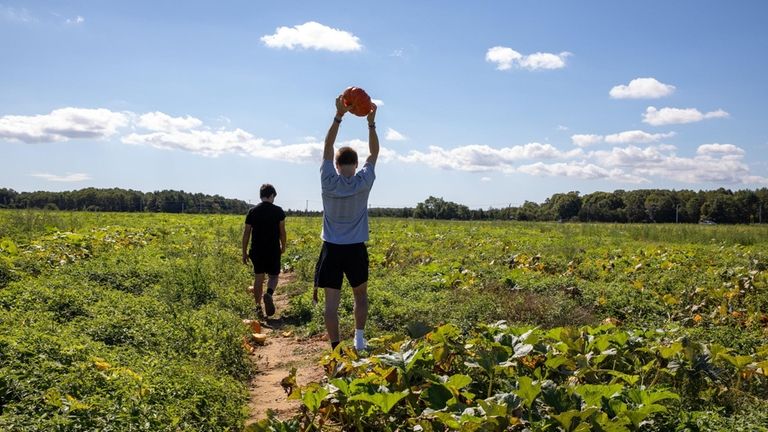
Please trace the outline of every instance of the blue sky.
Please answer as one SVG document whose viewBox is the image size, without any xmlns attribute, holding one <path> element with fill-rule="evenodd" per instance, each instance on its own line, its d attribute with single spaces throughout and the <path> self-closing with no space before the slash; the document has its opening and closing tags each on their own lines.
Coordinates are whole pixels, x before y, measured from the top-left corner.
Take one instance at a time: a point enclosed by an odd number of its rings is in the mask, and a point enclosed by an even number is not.
<svg viewBox="0 0 768 432">
<path fill-rule="evenodd" d="M 288 209 L 320 208 L 319 166 L 323 139 L 334 113 L 333 100 L 347 86 L 360 86 L 380 103 L 377 122 L 382 147 L 371 206 L 413 206 L 431 195 L 479 208 L 519 205 L 526 200 L 541 202 L 554 193 L 645 189 L 751 189 L 768 186 L 768 61 L 768 3 L 761 1 L 631 1 L 343 2 L 102 2 L 19 2 L 0 0 L 0 146 L 3 158 L 0 185 L 20 191 L 116 187 L 148 191 L 177 188 L 257 202 L 259 185 L 268 181 L 278 188 L 277 203 Z M 346 116 L 336 144 L 348 144 L 367 154 L 367 130 L 364 118 Z"/>
</svg>

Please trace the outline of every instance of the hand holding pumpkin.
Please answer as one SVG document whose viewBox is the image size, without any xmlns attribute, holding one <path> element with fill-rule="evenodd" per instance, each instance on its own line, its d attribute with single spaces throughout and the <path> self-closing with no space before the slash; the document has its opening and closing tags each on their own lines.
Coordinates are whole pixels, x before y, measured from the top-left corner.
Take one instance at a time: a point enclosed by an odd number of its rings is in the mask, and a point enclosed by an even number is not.
<svg viewBox="0 0 768 432">
<path fill-rule="evenodd" d="M 335 103 L 336 109 L 336 117 L 339 118 L 343 117 L 343 115 L 351 109 L 351 107 L 346 105 L 345 104 L 343 100 L 343 95 L 339 95 L 336 99 Z"/>
</svg>

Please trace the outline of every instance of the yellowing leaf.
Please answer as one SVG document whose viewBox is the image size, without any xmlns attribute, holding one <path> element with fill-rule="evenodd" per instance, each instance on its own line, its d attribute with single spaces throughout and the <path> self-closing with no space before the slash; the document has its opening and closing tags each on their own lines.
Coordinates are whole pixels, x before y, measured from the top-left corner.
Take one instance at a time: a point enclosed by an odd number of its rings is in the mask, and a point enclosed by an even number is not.
<svg viewBox="0 0 768 432">
<path fill-rule="evenodd" d="M 680 300 L 675 296 L 671 294 L 667 294 L 663 296 L 663 298 L 664 302 L 669 305 L 675 305 L 680 303 Z"/>
<path fill-rule="evenodd" d="M 96 360 L 98 361 L 94 361 L 94 364 L 97 369 L 103 371 L 107 370 L 111 368 L 111 366 L 108 362 L 104 361 L 102 361 Z"/>
</svg>

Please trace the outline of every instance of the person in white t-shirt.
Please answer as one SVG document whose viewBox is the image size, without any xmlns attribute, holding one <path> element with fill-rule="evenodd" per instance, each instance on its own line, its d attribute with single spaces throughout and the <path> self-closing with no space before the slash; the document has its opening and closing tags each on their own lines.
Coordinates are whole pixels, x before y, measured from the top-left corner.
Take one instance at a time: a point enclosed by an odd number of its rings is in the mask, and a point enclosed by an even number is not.
<svg viewBox="0 0 768 432">
<path fill-rule="evenodd" d="M 313 299 L 317 301 L 318 287 L 325 290 L 325 324 L 331 346 L 335 348 L 340 341 L 338 311 L 341 295 L 341 287 L 345 274 L 353 292 L 354 300 L 355 334 L 354 345 L 357 350 L 366 349 L 364 333 L 368 310 L 367 284 L 368 280 L 368 255 L 365 243 L 369 238 L 368 213 L 367 214 L 368 198 L 375 179 L 375 165 L 379 151 L 379 142 L 375 126 L 376 105 L 372 103 L 372 109 L 367 116 L 369 133 L 369 146 L 370 154 L 362 168 L 358 170 L 358 157 L 356 151 L 349 147 L 342 147 L 334 154 L 334 144 L 343 117 L 349 109 L 339 96 L 336 100 L 336 114 L 325 139 L 321 176 L 323 208 L 322 249 L 316 266 Z"/>
</svg>

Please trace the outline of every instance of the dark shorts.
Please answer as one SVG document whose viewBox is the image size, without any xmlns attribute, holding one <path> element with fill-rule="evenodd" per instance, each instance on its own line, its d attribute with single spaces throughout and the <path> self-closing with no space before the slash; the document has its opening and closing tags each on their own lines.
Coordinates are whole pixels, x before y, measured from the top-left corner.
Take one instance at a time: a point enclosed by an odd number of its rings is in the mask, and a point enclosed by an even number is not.
<svg viewBox="0 0 768 432">
<path fill-rule="evenodd" d="M 316 265 L 314 282 L 316 287 L 325 288 L 341 289 L 344 274 L 346 277 L 351 287 L 356 287 L 368 281 L 368 270 L 369 262 L 367 248 L 365 243 L 348 244 L 344 245 L 323 242 L 319 258 Z"/>
<path fill-rule="evenodd" d="M 267 273 L 269 275 L 277 275 L 280 273 L 281 265 L 281 256 L 278 249 L 277 253 L 260 253 L 251 251 L 249 257 L 253 265 L 254 273 L 255 275 Z"/>
</svg>

